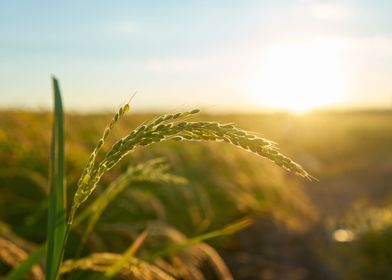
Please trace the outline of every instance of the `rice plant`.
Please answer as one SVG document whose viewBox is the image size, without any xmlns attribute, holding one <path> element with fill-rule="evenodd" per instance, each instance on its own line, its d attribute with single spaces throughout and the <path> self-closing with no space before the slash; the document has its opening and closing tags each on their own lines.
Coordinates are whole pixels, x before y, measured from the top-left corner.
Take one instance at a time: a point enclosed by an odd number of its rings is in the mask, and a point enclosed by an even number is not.
<svg viewBox="0 0 392 280">
<path fill-rule="evenodd" d="M 11 231 L 10 227 L 4 223 L 0 222 L 0 262 L 4 263 L 12 267 L 16 268 L 12 273 L 7 276 L 7 279 L 22 279 L 26 273 L 29 279 L 39 280 L 44 278 L 44 273 L 41 267 L 35 264 L 42 258 L 45 252 L 45 247 L 37 248 L 29 242 L 19 237 Z"/>
<path fill-rule="evenodd" d="M 116 275 L 133 279 L 172 279 L 178 277 L 187 278 L 179 267 L 173 267 L 164 261 L 162 257 L 193 246 L 193 250 L 187 258 L 194 261 L 207 258 L 214 260 L 216 273 L 223 279 L 230 279 L 228 271 L 213 249 L 200 241 L 230 233 L 243 227 L 236 224 L 231 227 L 216 231 L 200 237 L 188 240 L 179 233 L 181 242 L 173 248 L 169 247 L 156 255 L 146 256 L 144 261 L 133 256 L 133 249 L 124 254 L 127 258 L 118 254 L 108 253 L 95 253 L 81 259 L 63 261 L 64 253 L 67 247 L 67 241 L 70 231 L 83 220 L 89 218 L 87 230 L 82 239 L 82 243 L 86 241 L 95 224 L 108 204 L 123 191 L 130 181 L 145 180 L 175 183 L 184 183 L 185 179 L 166 173 L 166 167 L 160 167 L 160 161 L 154 161 L 130 167 L 127 171 L 111 185 L 88 207 L 80 215 L 78 209 L 90 198 L 104 174 L 117 165 L 124 157 L 133 152 L 139 147 L 144 147 L 166 141 L 200 141 L 225 142 L 267 159 L 288 171 L 308 179 L 313 179 L 303 168 L 278 150 L 275 143 L 252 133 L 238 128 L 233 124 L 222 124 L 217 122 L 193 121 L 188 120 L 194 115 L 199 113 L 199 109 L 171 114 L 162 115 L 142 124 L 114 143 L 101 160 L 97 160 L 101 150 L 114 127 L 127 112 L 131 108 L 129 103 L 121 107 L 108 124 L 88 160 L 78 182 L 76 191 L 71 199 L 72 203 L 68 211 L 66 206 L 64 166 L 64 146 L 63 115 L 60 91 L 57 80 L 53 77 L 53 84 L 55 101 L 54 120 L 52 134 L 52 145 L 50 159 L 50 176 L 48 225 L 46 251 L 46 267 L 45 274 L 47 280 L 58 280 L 61 273 L 68 273 L 75 269 L 101 271 L 113 270 L 115 265 L 121 260 L 122 264 L 109 277 Z M 201 273 L 195 268 L 186 273 Z M 35 261 L 29 261 L 30 268 Z"/>
</svg>

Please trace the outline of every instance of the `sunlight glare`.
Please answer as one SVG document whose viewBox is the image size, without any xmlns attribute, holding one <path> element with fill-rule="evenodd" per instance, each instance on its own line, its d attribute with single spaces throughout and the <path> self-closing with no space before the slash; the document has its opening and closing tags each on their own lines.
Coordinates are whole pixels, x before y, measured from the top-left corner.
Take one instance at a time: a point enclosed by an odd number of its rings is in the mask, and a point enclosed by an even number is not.
<svg viewBox="0 0 392 280">
<path fill-rule="evenodd" d="M 339 42 L 321 40 L 306 43 L 294 43 L 278 45 L 273 46 L 266 51 L 253 72 L 250 87 L 250 93 L 253 100 L 261 106 L 272 109 L 279 109 L 288 110 L 292 112 L 304 112 L 309 110 L 334 104 L 342 100 L 345 92 L 345 80 L 342 62 L 339 57 Z"/>
<path fill-rule="evenodd" d="M 354 233 L 350 230 L 342 229 L 338 229 L 333 232 L 333 237 L 335 241 L 340 242 L 350 242 L 354 240 Z"/>
</svg>

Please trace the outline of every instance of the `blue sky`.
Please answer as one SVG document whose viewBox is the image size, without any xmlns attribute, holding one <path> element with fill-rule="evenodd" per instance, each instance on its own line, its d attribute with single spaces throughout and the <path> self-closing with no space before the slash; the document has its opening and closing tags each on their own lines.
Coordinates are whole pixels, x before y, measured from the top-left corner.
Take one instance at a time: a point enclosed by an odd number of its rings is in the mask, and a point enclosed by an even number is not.
<svg viewBox="0 0 392 280">
<path fill-rule="evenodd" d="M 210 110 L 242 110 L 279 107 L 279 100 L 284 99 L 282 109 L 292 109 L 293 104 L 312 95 L 315 101 L 308 106 L 356 107 L 361 106 L 392 106 L 392 17 L 392 0 L 369 1 L 341 1 L 283 0 L 279 1 L 14 1 L 3 1 L 0 5 L 0 107 L 49 108 L 52 102 L 50 92 L 50 74 L 56 75 L 61 81 L 66 109 L 90 111 L 112 109 L 127 101 L 134 91 L 138 92 L 134 105 L 141 110 L 153 110 L 200 107 Z M 307 79 L 318 81 L 313 86 L 305 85 Z M 276 96 L 274 102 L 268 102 L 269 96 Z"/>
</svg>

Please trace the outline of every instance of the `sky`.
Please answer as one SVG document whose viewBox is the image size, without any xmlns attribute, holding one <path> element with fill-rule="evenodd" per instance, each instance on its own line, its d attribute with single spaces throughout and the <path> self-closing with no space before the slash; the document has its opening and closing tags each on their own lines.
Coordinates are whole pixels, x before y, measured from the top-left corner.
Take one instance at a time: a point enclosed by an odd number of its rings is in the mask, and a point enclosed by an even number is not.
<svg viewBox="0 0 392 280">
<path fill-rule="evenodd" d="M 316 108 L 392 107 L 392 0 L 351 0 L 329 1 L 316 0 L 236 1 L 229 0 L 221 1 L 102 1 L 98 0 L 70 1 L 22 1 L 1 1 L 0 9 L 0 108 L 49 109 L 52 105 L 50 76 L 55 75 L 60 81 L 66 110 L 75 111 L 112 110 L 127 102 L 137 92 L 132 104 L 136 110 L 172 110 L 198 107 L 210 111 L 236 111 L 282 109 L 298 111 Z"/>
</svg>

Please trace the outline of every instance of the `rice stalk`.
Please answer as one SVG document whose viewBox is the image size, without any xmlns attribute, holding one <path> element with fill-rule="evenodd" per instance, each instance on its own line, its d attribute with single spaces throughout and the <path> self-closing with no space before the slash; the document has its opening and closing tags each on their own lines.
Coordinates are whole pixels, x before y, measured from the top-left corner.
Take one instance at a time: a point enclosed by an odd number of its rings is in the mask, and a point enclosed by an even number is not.
<svg viewBox="0 0 392 280">
<path fill-rule="evenodd" d="M 88 163 L 79 181 L 72 205 L 69 218 L 68 223 L 72 224 L 77 210 L 81 204 L 85 202 L 94 190 L 103 175 L 112 168 L 124 157 L 138 147 L 143 146 L 147 146 L 152 144 L 169 140 L 182 141 L 205 141 L 226 142 L 270 160 L 279 166 L 300 176 L 310 179 L 312 178 L 302 167 L 278 151 L 275 145 L 272 141 L 262 138 L 236 127 L 232 124 L 222 124 L 215 122 L 193 122 L 183 121 L 184 118 L 195 114 L 200 111 L 196 109 L 191 111 L 160 116 L 138 127 L 126 136 L 116 142 L 107 153 L 102 161 L 96 165 Z M 90 158 L 95 160 L 96 156 L 96 148 Z M 98 147 L 102 147 L 104 141 L 99 142 Z M 120 116 L 120 110 L 116 115 Z"/>
<path fill-rule="evenodd" d="M 154 223 L 148 227 L 150 233 L 149 242 L 159 244 L 163 249 L 147 256 L 145 260 L 155 264 L 172 275 L 177 278 L 189 280 L 205 280 L 206 276 L 203 269 L 207 266 L 213 270 L 214 274 L 218 279 L 225 280 L 233 279 L 231 273 L 222 259 L 214 249 L 203 241 L 213 238 L 231 234 L 246 227 L 251 223 L 251 219 L 245 219 L 229 225 L 223 228 L 190 238 L 188 238 L 178 230 L 162 223 Z"/>
<path fill-rule="evenodd" d="M 169 184 L 184 185 L 187 181 L 185 178 L 168 173 L 169 166 L 160 158 L 156 158 L 143 163 L 138 164 L 134 166 L 130 166 L 125 173 L 124 173 L 109 185 L 94 202 L 89 205 L 84 211 L 75 218 L 74 225 L 75 226 L 79 224 L 91 215 L 90 221 L 98 218 L 107 207 L 126 187 L 138 182 L 144 181 L 149 182 L 165 184 Z"/>
<path fill-rule="evenodd" d="M 122 256 L 118 254 L 108 253 L 96 253 L 88 256 L 84 258 L 76 260 L 68 260 L 64 262 L 61 268 L 60 273 L 64 274 L 70 272 L 74 270 L 89 270 L 94 271 L 105 272 L 111 269 L 114 264 L 121 260 Z M 134 257 L 131 257 L 124 266 L 120 269 L 118 276 L 123 279 L 150 280 L 174 280 L 174 278 L 169 275 L 155 265 L 149 264 L 141 260 Z"/>
<path fill-rule="evenodd" d="M 194 249 L 190 252 L 195 254 L 195 258 L 198 258 L 201 263 L 205 263 L 211 266 L 216 275 L 217 275 L 218 279 L 223 280 L 229 280 L 233 279 L 233 277 L 230 272 L 224 261 L 220 256 L 216 250 L 212 247 L 205 243 L 200 243 L 196 245 L 194 245 Z"/>
<path fill-rule="evenodd" d="M 159 267 L 164 271 L 177 279 L 192 280 L 202 280 L 209 279 L 205 273 L 205 268 L 209 268 L 208 272 L 213 273 L 216 278 L 224 280 L 231 279 L 231 273 L 217 252 L 211 247 L 203 242 L 210 239 L 232 234 L 242 229 L 250 224 L 251 219 L 244 219 L 237 222 L 233 223 L 223 228 L 212 231 L 193 237 L 187 237 L 177 229 L 163 222 L 157 221 L 148 223 L 146 230 L 148 230 L 148 237 L 144 241 L 143 246 L 139 251 L 139 256 L 148 263 L 154 264 Z M 135 235 L 145 226 L 140 225 L 116 224 L 110 224 L 108 230 L 121 232 L 131 239 L 138 240 L 141 234 L 135 239 Z"/>
<path fill-rule="evenodd" d="M 126 193 L 129 201 L 132 201 L 133 205 L 129 207 L 137 206 L 140 210 L 140 214 L 143 215 L 149 213 L 153 214 L 157 219 L 162 220 L 167 220 L 167 208 L 159 197 L 155 193 L 147 192 L 141 189 L 135 188 Z M 174 187 L 173 189 L 171 185 L 170 190 L 174 192 Z M 134 213 L 133 211 L 129 213 Z"/>
<path fill-rule="evenodd" d="M 106 127 L 98 143 L 91 154 L 86 165 L 86 166 L 83 171 L 82 175 L 78 184 L 82 184 L 84 180 L 88 180 L 90 174 L 94 167 L 97 155 L 102 148 L 104 144 L 111 132 L 111 131 L 117 123 L 122 116 L 129 110 L 129 103 L 123 106 L 119 109 Z"/>
<path fill-rule="evenodd" d="M 224 280 L 233 280 L 233 276 L 223 260 L 215 249 L 206 243 L 199 243 L 191 246 L 179 254 L 170 256 L 170 263 L 162 259 L 157 259 L 153 261 L 153 263 L 167 272 L 179 279 L 192 280 L 202 280 L 211 279 L 212 275 L 205 272 L 207 267 L 211 269 L 215 279 Z"/>
<path fill-rule="evenodd" d="M 35 245 L 32 243 L 20 237 L 14 233 L 9 225 L 1 221 L 0 222 L 0 237 L 11 241 L 19 247 L 26 251 L 31 251 L 35 249 Z"/>
<path fill-rule="evenodd" d="M 8 273 L 4 279 L 9 280 L 15 280 L 24 279 L 27 273 L 31 279 L 42 279 L 44 278 L 42 270 L 38 265 L 34 265 L 41 259 L 42 259 L 45 253 L 46 245 L 37 247 L 33 243 L 21 238 L 11 231 L 10 226 L 5 223 L 0 221 L 0 260 L 13 267 L 12 271 Z"/>
<path fill-rule="evenodd" d="M 37 274 L 36 277 L 38 279 L 43 279 L 43 273 L 39 266 L 35 265 L 45 256 L 46 250 L 46 244 L 40 246 L 34 250 L 15 267 L 14 268 L 11 272 L 7 274 L 5 280 L 18 280 L 23 279 L 25 275 L 29 273 L 29 272 L 34 274 L 36 270 L 40 271 L 38 276 Z M 41 277 L 42 274 L 42 278 Z"/>
<path fill-rule="evenodd" d="M 135 240 L 131 245 L 123 254 L 119 261 L 116 262 L 110 269 L 106 271 L 105 276 L 111 278 L 118 274 L 121 269 L 125 266 L 128 261 L 132 258 L 142 245 L 148 235 L 148 230 L 144 230 Z"/>
<path fill-rule="evenodd" d="M 73 226 L 80 224 L 84 220 L 88 218 L 88 222 L 81 239 L 81 244 L 85 243 L 88 237 L 102 214 L 107 207 L 119 194 L 123 192 L 126 187 L 138 182 L 145 181 L 157 183 L 176 184 L 184 184 L 187 182 L 185 178 L 174 175 L 168 172 L 169 166 L 160 158 L 151 160 L 129 167 L 127 171 L 109 185 L 92 204 L 91 204 L 79 215 L 75 219 Z"/>
<path fill-rule="evenodd" d="M 199 235 L 191 238 L 187 238 L 181 233 L 173 228 L 167 227 L 158 226 L 158 234 L 163 235 L 170 238 L 170 241 L 174 242 L 174 245 L 167 247 L 160 251 L 156 252 L 148 257 L 147 260 L 151 261 L 155 259 L 167 256 L 181 251 L 186 248 L 204 241 L 214 238 L 232 234 L 249 226 L 252 222 L 251 218 L 246 218 L 239 221 L 230 224 L 222 228 Z"/>
<path fill-rule="evenodd" d="M 0 261 L 14 268 L 20 265 L 24 261 L 28 258 L 28 254 L 25 250 L 18 246 L 14 243 L 4 238 L 0 237 Z M 32 268 L 28 275 L 28 279 L 40 280 L 44 279 L 44 274 L 41 268 L 37 265 L 32 267 Z"/>
</svg>

